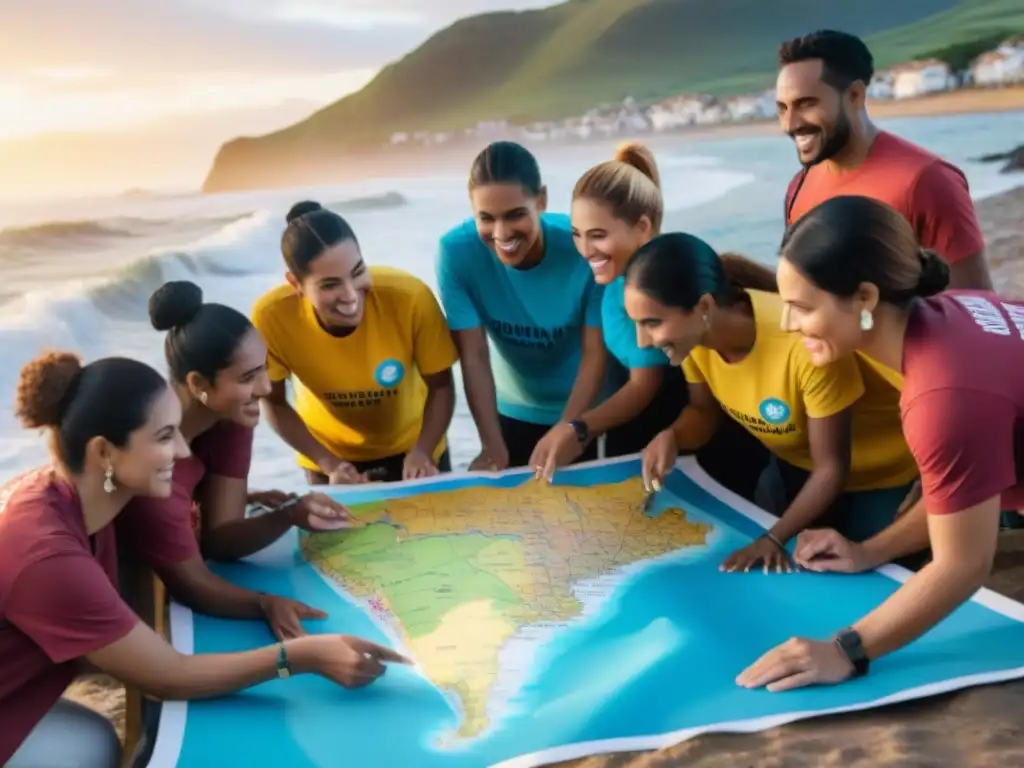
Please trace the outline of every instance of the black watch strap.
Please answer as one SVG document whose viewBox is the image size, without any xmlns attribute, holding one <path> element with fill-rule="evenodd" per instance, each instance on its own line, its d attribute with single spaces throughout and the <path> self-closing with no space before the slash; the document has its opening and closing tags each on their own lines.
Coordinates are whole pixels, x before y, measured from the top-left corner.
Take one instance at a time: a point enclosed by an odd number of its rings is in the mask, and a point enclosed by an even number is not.
<svg viewBox="0 0 1024 768">
<path fill-rule="evenodd" d="M 284 679 L 289 678 L 292 672 L 290 663 L 287 654 L 286 647 L 282 641 L 278 645 L 278 655 L 276 663 L 276 672 L 278 677 Z"/>
<path fill-rule="evenodd" d="M 854 669 L 853 677 L 860 677 L 866 675 L 869 669 L 870 661 L 864 648 L 861 637 L 855 630 L 847 628 L 836 634 L 835 639 L 836 643 L 850 661 Z"/>
<path fill-rule="evenodd" d="M 585 421 L 581 420 L 572 420 L 567 423 L 573 428 L 578 442 L 582 444 L 586 443 L 589 438 L 589 428 Z"/>
</svg>

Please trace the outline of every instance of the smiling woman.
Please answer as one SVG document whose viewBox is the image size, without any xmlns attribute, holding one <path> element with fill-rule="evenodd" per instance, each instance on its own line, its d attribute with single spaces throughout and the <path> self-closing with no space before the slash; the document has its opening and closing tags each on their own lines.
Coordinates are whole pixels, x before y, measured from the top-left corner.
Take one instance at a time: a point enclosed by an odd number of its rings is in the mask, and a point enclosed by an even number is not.
<svg viewBox="0 0 1024 768">
<path fill-rule="evenodd" d="M 991 292 L 946 290 L 951 271 L 934 252 L 922 249 L 909 222 L 895 209 L 865 196 L 837 196 L 817 206 L 786 231 L 778 271 L 780 293 L 791 309 L 786 327 L 811 340 L 814 365 L 826 367 L 857 352 L 868 357 L 902 393 L 900 404 L 903 431 L 921 472 L 921 498 L 893 524 L 864 543 L 852 543 L 832 530 L 807 532 L 798 543 L 794 558 L 812 571 L 862 572 L 931 545 L 932 559 L 883 603 L 830 641 L 793 640 L 769 651 L 738 676 L 740 685 L 781 690 L 822 683 L 835 683 L 868 673 L 869 662 L 903 647 L 939 623 L 981 587 L 994 562 L 1001 509 L 1020 509 L 1024 506 L 1024 478 L 1021 436 L 1024 432 L 1024 305 Z"/>
<path fill-rule="evenodd" d="M 189 453 L 178 427 L 182 421 L 181 400 L 156 371 L 142 363 L 124 358 L 105 358 L 83 366 L 74 354 L 58 351 L 29 362 L 20 374 L 15 412 L 26 427 L 47 429 L 55 440 L 55 465 L 24 473 L 0 488 L 0 681 L 0 763 L 9 768 L 74 765 L 83 768 L 114 768 L 120 764 L 121 748 L 112 724 L 96 713 L 60 698 L 83 665 L 91 665 L 155 698 L 188 699 L 220 695 L 293 673 L 316 672 L 348 688 L 370 684 L 384 672 L 383 661 L 406 661 L 392 651 L 356 638 L 324 635 L 297 639 L 242 653 L 181 655 L 140 620 L 118 593 L 118 545 L 149 556 L 156 569 L 175 556 L 176 541 L 163 538 L 161 514 L 172 510 L 179 489 L 177 470 Z M 246 591 L 205 578 L 205 588 L 191 591 L 207 599 L 189 603 L 193 607 L 216 607 L 225 594 L 245 595 Z M 202 561 L 167 571 L 172 578 L 188 569 L 193 587 L 202 583 Z M 128 508 L 142 500 L 170 506 L 145 510 L 132 525 L 123 526 L 126 517 L 141 514 Z M 274 599 L 256 596 L 248 605 L 258 614 L 258 604 Z M 245 615 L 245 601 L 235 601 L 236 615 Z M 291 601 L 276 601 L 280 609 Z"/>
<path fill-rule="evenodd" d="M 454 408 L 453 365 L 458 357 L 442 313 L 428 285 L 400 269 L 367 266 L 354 231 L 343 217 L 311 201 L 302 201 L 290 209 L 281 243 L 288 281 L 264 295 L 254 304 L 253 321 L 267 343 L 270 389 L 265 404 L 269 423 L 297 453 L 311 483 L 358 483 L 371 479 L 393 481 L 427 476 L 450 470 L 446 434 Z M 286 382 L 291 377 L 298 392 L 294 408 L 287 398 Z"/>
<path fill-rule="evenodd" d="M 469 193 L 474 216 L 453 228 L 441 240 L 435 263 L 439 291 L 460 356 L 468 403 L 479 433 L 482 450 L 469 469 L 494 470 L 527 465 L 540 439 L 558 422 L 572 423 L 591 405 L 597 393 L 593 382 L 604 372 L 604 351 L 600 330 L 601 290 L 585 262 L 575 252 L 568 217 L 546 213 L 547 195 L 536 159 L 527 149 L 513 142 L 494 142 L 477 155 L 470 170 Z M 595 438 L 580 428 L 570 439 L 571 459 L 597 458 Z"/>
<path fill-rule="evenodd" d="M 648 243 L 632 258 L 626 272 L 626 309 L 649 344 L 665 350 L 674 364 L 681 364 L 689 387 L 689 402 L 674 424 L 654 439 L 644 452 L 644 478 L 661 481 L 680 451 L 695 451 L 707 444 L 718 429 L 723 411 L 772 452 L 778 474 L 780 519 L 763 538 L 731 555 L 722 565 L 727 570 L 748 570 L 753 566 L 788 568 L 785 543 L 826 514 L 849 535 L 861 541 L 891 523 L 917 472 L 901 435 L 896 393 L 881 377 L 861 368 L 852 357 L 817 368 L 800 338 L 781 329 L 783 308 L 771 270 L 736 255 L 719 256 L 707 243 L 691 235 L 672 232 Z"/>
<path fill-rule="evenodd" d="M 228 560 L 244 557 L 268 545 L 294 525 L 312 527 L 325 518 L 340 526 L 348 517 L 344 509 L 322 498 L 307 497 L 258 517 L 246 517 L 247 502 L 279 507 L 289 496 L 279 492 L 249 493 L 247 484 L 254 429 L 260 418 L 259 402 L 271 390 L 266 371 L 266 346 L 246 316 L 224 305 L 203 302 L 200 287 L 185 281 L 165 283 L 150 299 L 150 316 L 155 329 L 167 331 L 165 350 L 173 388 L 182 411 L 181 430 L 191 452 L 175 464 L 170 498 L 136 498 L 129 503 L 117 524 L 137 545 L 121 553 L 129 567 L 141 561 L 156 569 L 173 597 L 206 613 L 237 618 L 266 618 L 279 638 L 301 634 L 299 619 L 317 613 L 295 602 L 234 587 L 209 571 L 198 546 L 206 557 Z"/>
</svg>

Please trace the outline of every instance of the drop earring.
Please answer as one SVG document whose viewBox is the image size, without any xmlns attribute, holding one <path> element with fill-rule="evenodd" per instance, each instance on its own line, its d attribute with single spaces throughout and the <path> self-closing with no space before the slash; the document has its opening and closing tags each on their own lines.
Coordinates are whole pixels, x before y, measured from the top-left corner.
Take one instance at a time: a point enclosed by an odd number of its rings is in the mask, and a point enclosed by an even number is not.
<svg viewBox="0 0 1024 768">
<path fill-rule="evenodd" d="M 105 471 L 103 489 L 107 494 L 111 494 L 117 489 L 113 479 L 113 469 L 109 464 Z"/>
<path fill-rule="evenodd" d="M 207 405 L 208 398 L 208 394 L 205 391 L 200 393 L 199 399 L 200 401 L 204 406 Z"/>
<path fill-rule="evenodd" d="M 710 329 L 710 319 L 708 314 L 704 313 L 702 316 L 702 319 L 706 329 Z"/>
<path fill-rule="evenodd" d="M 872 330 L 873 326 L 873 315 L 869 310 L 863 309 L 860 316 L 860 326 L 861 330 L 866 332 Z"/>
</svg>

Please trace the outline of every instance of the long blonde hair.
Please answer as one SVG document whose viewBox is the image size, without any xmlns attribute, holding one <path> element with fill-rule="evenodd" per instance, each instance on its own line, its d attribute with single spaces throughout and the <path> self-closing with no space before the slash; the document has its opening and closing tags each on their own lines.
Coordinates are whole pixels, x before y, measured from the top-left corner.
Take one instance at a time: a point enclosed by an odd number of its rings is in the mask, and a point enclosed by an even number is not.
<svg viewBox="0 0 1024 768">
<path fill-rule="evenodd" d="M 632 225 L 637 224 L 643 216 L 648 216 L 652 225 L 652 236 L 660 233 L 664 210 L 658 170 L 653 154 L 646 146 L 636 142 L 628 142 L 619 146 L 612 160 L 601 163 L 588 170 L 576 183 L 572 196 L 573 200 L 584 198 L 600 202 L 608 206 L 615 217 Z"/>
</svg>

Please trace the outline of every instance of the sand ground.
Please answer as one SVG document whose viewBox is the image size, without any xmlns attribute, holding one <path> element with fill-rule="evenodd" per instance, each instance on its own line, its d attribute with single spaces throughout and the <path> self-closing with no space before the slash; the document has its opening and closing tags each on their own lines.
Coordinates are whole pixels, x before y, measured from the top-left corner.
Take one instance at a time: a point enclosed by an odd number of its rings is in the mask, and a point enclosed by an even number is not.
<svg viewBox="0 0 1024 768">
<path fill-rule="evenodd" d="M 657 768 L 682 765 L 698 768 L 767 768 L 888 767 L 927 768 L 934 766 L 982 768 L 1011 768 L 1024 765 L 1024 681 L 979 688 L 864 713 L 816 719 L 755 734 L 720 734 L 703 736 L 655 753 L 606 756 L 561 764 L 563 768 Z M 980 202 L 978 206 L 996 286 L 1005 295 L 1024 298 L 1024 185 L 1012 191 Z M 1024 531 L 1003 533 L 995 568 L 987 586 L 1024 602 Z M 125 706 L 123 687 L 105 676 L 92 676 L 79 680 L 69 689 L 68 696 L 110 717 L 123 735 Z"/>
</svg>

